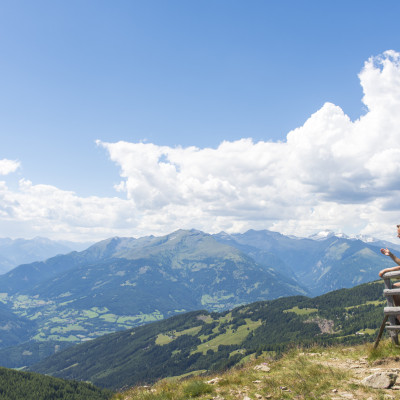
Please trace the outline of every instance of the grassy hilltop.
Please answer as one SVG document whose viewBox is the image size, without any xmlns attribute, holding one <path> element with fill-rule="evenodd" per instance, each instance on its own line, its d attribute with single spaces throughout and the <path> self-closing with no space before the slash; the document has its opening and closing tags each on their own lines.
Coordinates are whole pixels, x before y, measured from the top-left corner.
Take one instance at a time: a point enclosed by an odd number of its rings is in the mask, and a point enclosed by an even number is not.
<svg viewBox="0 0 400 400">
<path fill-rule="evenodd" d="M 395 385 L 389 389 L 376 389 L 369 387 L 362 383 L 362 379 L 377 371 L 386 372 L 398 371 L 398 359 L 400 352 L 387 341 L 376 352 L 372 352 L 372 345 L 359 345 L 351 347 L 339 345 L 329 347 L 293 348 L 278 359 L 272 359 L 267 353 L 224 372 L 184 379 L 175 378 L 164 379 L 151 386 L 137 386 L 114 396 L 112 400 L 188 400 L 192 399 L 205 400 L 230 400 L 327 399 L 337 400 L 346 399 L 362 400 L 395 399 L 400 398 L 400 385 Z"/>
</svg>

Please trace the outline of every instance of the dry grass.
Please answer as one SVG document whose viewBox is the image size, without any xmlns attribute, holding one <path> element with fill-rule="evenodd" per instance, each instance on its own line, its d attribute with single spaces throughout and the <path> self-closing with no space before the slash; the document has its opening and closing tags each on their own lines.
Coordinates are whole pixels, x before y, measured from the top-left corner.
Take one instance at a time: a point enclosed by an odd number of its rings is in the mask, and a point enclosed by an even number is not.
<svg viewBox="0 0 400 400">
<path fill-rule="evenodd" d="M 382 342 L 377 351 L 372 352 L 372 345 L 364 345 L 347 348 L 340 346 L 325 348 L 316 347 L 311 349 L 293 349 L 278 360 L 273 360 L 263 357 L 251 361 L 239 367 L 235 367 L 226 372 L 205 377 L 195 377 L 180 381 L 161 381 L 150 387 L 137 387 L 123 393 L 114 396 L 114 400 L 186 400 L 190 399 L 209 400 L 244 400 L 246 397 L 253 400 L 282 399 L 301 399 L 305 400 L 330 399 L 350 398 L 357 399 L 380 399 L 387 398 L 384 391 L 363 387 L 355 377 L 354 372 L 349 366 L 352 362 L 356 363 L 363 359 L 367 369 L 372 361 L 368 362 L 368 357 L 374 360 L 380 357 L 392 356 L 395 350 L 400 356 L 400 350 L 392 348 L 390 343 Z M 254 368 L 262 364 L 268 366 L 270 371 L 264 371 Z M 400 398 L 396 397 L 394 393 L 391 398 Z M 208 382 L 214 378 L 214 382 Z"/>
<path fill-rule="evenodd" d="M 379 344 L 377 348 L 378 349 L 373 349 L 373 345 L 372 344 L 370 345 L 368 351 L 369 349 L 368 359 L 371 361 L 377 361 L 375 360 L 391 357 L 391 358 L 396 357 L 400 357 L 400 347 L 393 344 L 391 340 L 387 339 L 388 340 L 382 340 Z"/>
</svg>

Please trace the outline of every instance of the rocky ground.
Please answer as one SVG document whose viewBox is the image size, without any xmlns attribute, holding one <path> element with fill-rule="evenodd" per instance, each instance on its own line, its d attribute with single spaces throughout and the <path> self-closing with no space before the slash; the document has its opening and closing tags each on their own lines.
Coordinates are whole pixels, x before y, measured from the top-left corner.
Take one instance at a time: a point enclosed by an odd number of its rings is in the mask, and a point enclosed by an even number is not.
<svg viewBox="0 0 400 400">
<path fill-rule="evenodd" d="M 349 376 L 346 381 L 353 390 L 349 391 L 344 390 L 342 384 L 337 388 L 332 389 L 330 393 L 326 393 L 326 397 L 333 400 L 348 399 L 363 399 L 372 400 L 377 398 L 394 399 L 400 399 L 400 379 L 397 378 L 400 373 L 400 357 L 389 357 L 371 362 L 368 361 L 368 356 L 362 356 L 358 359 L 350 358 L 333 357 L 325 358 L 323 353 L 306 353 L 304 354 L 316 363 L 347 372 Z M 379 389 L 375 391 L 373 389 L 367 398 L 365 388 Z M 351 355 L 357 350 L 349 347 L 346 351 Z M 359 388 L 354 388 L 359 385 Z"/>
</svg>

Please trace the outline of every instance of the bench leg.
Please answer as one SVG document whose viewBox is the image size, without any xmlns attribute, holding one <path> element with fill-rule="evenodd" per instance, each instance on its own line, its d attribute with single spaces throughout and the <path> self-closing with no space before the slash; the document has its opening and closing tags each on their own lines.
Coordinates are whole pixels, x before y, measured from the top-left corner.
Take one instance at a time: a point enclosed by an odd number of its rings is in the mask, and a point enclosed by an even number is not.
<svg viewBox="0 0 400 400">
<path fill-rule="evenodd" d="M 391 335 L 392 342 L 393 344 L 398 346 L 399 345 L 398 332 L 391 332 L 390 336 Z"/>
<path fill-rule="evenodd" d="M 382 323 L 377 337 L 373 348 L 376 349 L 378 345 L 384 330 L 386 322 L 387 322 L 388 318 L 387 314 L 384 318 Z"/>
</svg>

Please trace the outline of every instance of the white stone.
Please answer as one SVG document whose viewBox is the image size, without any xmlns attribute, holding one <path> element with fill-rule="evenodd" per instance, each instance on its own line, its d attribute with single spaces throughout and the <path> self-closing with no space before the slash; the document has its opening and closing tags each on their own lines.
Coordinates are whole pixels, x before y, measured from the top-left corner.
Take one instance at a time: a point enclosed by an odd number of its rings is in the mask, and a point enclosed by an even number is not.
<svg viewBox="0 0 400 400">
<path fill-rule="evenodd" d="M 212 384 L 212 385 L 217 383 L 222 379 L 218 377 L 216 377 L 206 382 L 208 384 Z"/>
<path fill-rule="evenodd" d="M 354 395 L 350 393 L 346 393 L 347 392 L 343 393 L 340 393 L 340 395 L 342 398 L 349 399 L 353 399 L 354 397 Z"/>
</svg>

